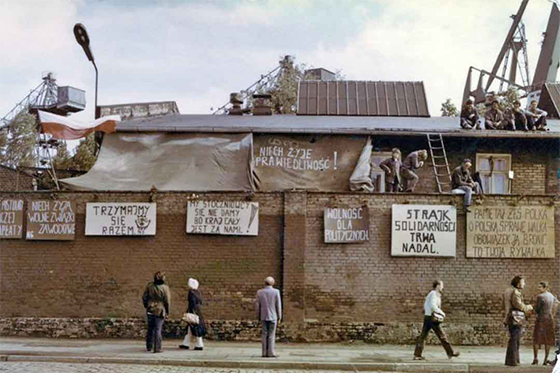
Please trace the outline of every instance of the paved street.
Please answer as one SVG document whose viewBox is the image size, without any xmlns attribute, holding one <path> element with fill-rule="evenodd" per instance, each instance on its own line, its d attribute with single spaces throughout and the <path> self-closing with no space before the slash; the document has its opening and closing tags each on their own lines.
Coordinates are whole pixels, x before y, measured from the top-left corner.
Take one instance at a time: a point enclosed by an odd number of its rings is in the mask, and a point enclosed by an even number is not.
<svg viewBox="0 0 560 373">
<path fill-rule="evenodd" d="M 224 368 L 220 369 L 212 368 L 198 368 L 174 366 L 148 366 L 128 364 L 84 364 L 64 363 L 18 362 L 12 363 L 8 362 L 0 363 L 0 372 L 19 373 L 119 373 L 271 373 L 275 372 L 290 373 L 309 373 L 309 370 L 273 370 L 251 369 L 236 369 Z M 313 371 L 313 373 L 333 373 L 333 371 Z"/>
<path fill-rule="evenodd" d="M 181 350 L 177 348 L 178 340 L 165 340 L 163 344 L 164 354 L 146 353 L 143 340 L 100 340 L 94 339 L 82 340 L 34 338 L 0 338 L 0 373 L 5 372 L 25 373 L 30 372 L 54 372 L 58 373 L 75 372 L 179 372 L 198 373 L 247 372 L 334 372 L 338 371 L 449 372 L 479 373 L 486 372 L 552 372 L 551 366 L 531 366 L 532 352 L 530 346 L 521 346 L 521 367 L 513 368 L 504 366 L 505 346 L 460 346 L 461 357 L 448 360 L 442 347 L 438 345 L 427 345 L 424 353 L 427 361 L 419 362 L 412 359 L 414 347 L 409 345 L 370 345 L 362 343 L 314 344 L 292 343 L 279 343 L 276 350 L 280 355 L 278 359 L 261 358 L 260 353 L 260 344 L 251 342 L 224 342 L 206 341 L 204 351 Z M 542 351 L 540 357 L 542 365 Z"/>
</svg>

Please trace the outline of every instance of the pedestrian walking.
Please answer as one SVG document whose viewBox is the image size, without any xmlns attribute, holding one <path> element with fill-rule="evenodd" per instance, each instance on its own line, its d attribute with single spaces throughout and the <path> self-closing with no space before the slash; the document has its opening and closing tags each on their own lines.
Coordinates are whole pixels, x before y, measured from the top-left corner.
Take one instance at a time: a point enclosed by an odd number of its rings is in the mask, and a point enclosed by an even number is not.
<svg viewBox="0 0 560 373">
<path fill-rule="evenodd" d="M 533 347 L 534 357 L 532 365 L 538 365 L 538 352 L 540 345 L 544 345 L 545 353 L 543 365 L 547 365 L 551 363 L 548 359 L 549 352 L 551 346 L 555 345 L 554 309 L 557 301 L 556 297 L 549 292 L 548 282 L 544 281 L 539 283 L 539 289 L 540 293 L 537 298 L 535 309 L 536 319 L 533 336 Z"/>
<path fill-rule="evenodd" d="M 194 350 L 198 351 L 202 351 L 204 347 L 203 338 L 207 333 L 205 322 L 202 309 L 203 303 L 202 295 L 199 289 L 199 282 L 195 279 L 189 278 L 188 283 L 189 290 L 188 295 L 188 302 L 187 313 L 191 313 L 197 315 L 199 319 L 199 324 L 187 324 L 187 332 L 182 343 L 178 348 L 185 349 L 189 349 L 192 337 L 196 337 L 196 345 Z"/>
<path fill-rule="evenodd" d="M 153 282 L 148 283 L 142 297 L 143 304 L 147 314 L 148 326 L 146 337 L 146 345 L 147 351 L 153 350 L 154 353 L 162 353 L 162 329 L 165 318 L 168 318 L 171 299 L 169 287 L 165 283 L 165 272 L 159 271 L 154 274 Z"/>
<path fill-rule="evenodd" d="M 519 350 L 520 340 L 527 314 L 529 314 L 533 309 L 531 305 L 527 305 L 523 303 L 521 290 L 525 287 L 525 279 L 520 275 L 513 277 L 511 282 L 511 286 L 505 291 L 504 298 L 505 314 L 504 325 L 507 326 L 510 336 L 506 353 L 505 365 L 512 366 L 516 366 L 520 365 Z"/>
<path fill-rule="evenodd" d="M 281 299 L 279 290 L 272 288 L 275 282 L 273 278 L 269 276 L 265 280 L 265 288 L 258 290 L 255 303 L 256 305 L 257 315 L 262 325 L 262 357 L 278 357 L 275 350 L 275 337 L 277 325 L 282 319 L 282 310 Z"/>
<path fill-rule="evenodd" d="M 449 359 L 460 356 L 460 352 L 455 352 L 448 340 L 446 334 L 441 326 L 446 314 L 441 310 L 441 296 L 443 292 L 444 284 L 440 279 L 433 282 L 433 289 L 426 297 L 424 305 L 424 319 L 422 331 L 418 338 L 414 354 L 414 360 L 426 360 L 422 355 L 424 347 L 424 343 L 430 330 L 433 330 L 444 348 Z"/>
</svg>

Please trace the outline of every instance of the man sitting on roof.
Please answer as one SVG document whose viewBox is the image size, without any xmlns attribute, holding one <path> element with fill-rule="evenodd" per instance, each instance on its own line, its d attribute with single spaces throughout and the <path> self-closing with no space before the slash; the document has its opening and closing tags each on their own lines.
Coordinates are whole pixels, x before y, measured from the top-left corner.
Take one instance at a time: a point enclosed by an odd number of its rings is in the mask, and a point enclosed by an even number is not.
<svg viewBox="0 0 560 373">
<path fill-rule="evenodd" d="M 427 158 L 427 150 L 419 150 L 413 152 L 408 155 L 402 163 L 400 171 L 402 177 L 406 182 L 406 188 L 405 192 L 414 192 L 414 189 L 419 179 L 418 175 L 413 171 L 420 168 L 424 166 L 424 162 Z"/>
<path fill-rule="evenodd" d="M 516 100 L 513 104 L 513 108 L 506 109 L 506 119 L 508 122 L 508 126 L 512 130 L 519 130 L 528 131 L 527 122 L 527 117 L 524 110 L 521 109 L 521 105 L 520 101 Z"/>
<path fill-rule="evenodd" d="M 507 128 L 507 121 L 504 117 L 503 112 L 499 108 L 499 102 L 496 100 L 494 100 L 490 109 L 486 112 L 485 119 L 485 128 L 492 130 L 499 130 Z"/>
<path fill-rule="evenodd" d="M 462 164 L 454 169 L 452 176 L 452 184 L 453 192 L 464 191 L 464 202 L 463 204 L 465 213 L 471 212 L 468 208 L 472 203 L 472 193 L 481 194 L 481 188 L 479 183 L 474 181 L 471 176 L 469 170 L 472 166 L 472 161 L 468 158 L 463 160 Z"/>
<path fill-rule="evenodd" d="M 547 124 L 546 120 L 547 112 L 543 110 L 538 108 L 538 102 L 535 100 L 533 100 L 529 109 L 525 111 L 529 125 L 528 126 L 530 130 L 540 130 L 544 131 Z"/>
<path fill-rule="evenodd" d="M 469 99 L 466 102 L 460 114 L 460 124 L 463 129 L 468 129 L 468 130 L 476 128 L 477 129 L 481 129 L 479 116 L 477 110 L 474 108 L 473 101 Z"/>
</svg>

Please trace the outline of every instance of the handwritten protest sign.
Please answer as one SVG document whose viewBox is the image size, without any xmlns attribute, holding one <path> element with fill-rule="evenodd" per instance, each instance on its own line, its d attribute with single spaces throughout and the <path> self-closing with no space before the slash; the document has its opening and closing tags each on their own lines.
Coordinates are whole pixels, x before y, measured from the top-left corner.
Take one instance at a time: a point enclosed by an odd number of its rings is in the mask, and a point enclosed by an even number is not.
<svg viewBox="0 0 560 373">
<path fill-rule="evenodd" d="M 456 231 L 457 225 L 456 212 L 456 208 L 452 206 L 440 205 L 392 205 L 392 215 L 391 256 L 421 256 L 456 257 Z"/>
<path fill-rule="evenodd" d="M 132 202 L 130 203 L 87 203 L 86 210 L 86 219 L 85 234 L 99 236 L 131 236 L 156 235 L 156 203 L 148 203 Z"/>
<path fill-rule="evenodd" d="M 0 201 L 0 238 L 5 239 L 18 238 L 22 238 L 23 216 L 23 200 L 5 199 Z"/>
<path fill-rule="evenodd" d="M 27 226 L 26 239 L 31 240 L 74 240 L 75 236 L 75 202 L 71 201 L 51 200 L 32 200 L 28 202 L 27 219 Z"/>
<path fill-rule="evenodd" d="M 327 135 L 304 135 L 254 134 L 253 157 L 254 171 L 260 181 L 259 186 L 260 190 L 312 189 L 313 190 L 347 191 L 350 177 L 362 150 L 366 143 L 367 137 L 363 136 L 340 137 Z"/>
<path fill-rule="evenodd" d="M 476 258 L 499 258 L 503 257 L 514 258 L 555 258 L 555 247 L 554 206 L 478 206 L 471 207 L 472 213 L 467 215 L 467 257 Z"/>
<path fill-rule="evenodd" d="M 334 208 L 326 208 L 324 211 L 324 243 L 342 243 L 365 242 L 369 241 L 369 213 L 367 207 L 338 207 Z"/>
<path fill-rule="evenodd" d="M 187 207 L 187 217 L 186 232 L 190 234 L 208 234 L 231 235 L 245 235 L 254 236 L 258 235 L 259 217 L 259 207 L 257 202 L 233 201 L 189 201 Z"/>
</svg>

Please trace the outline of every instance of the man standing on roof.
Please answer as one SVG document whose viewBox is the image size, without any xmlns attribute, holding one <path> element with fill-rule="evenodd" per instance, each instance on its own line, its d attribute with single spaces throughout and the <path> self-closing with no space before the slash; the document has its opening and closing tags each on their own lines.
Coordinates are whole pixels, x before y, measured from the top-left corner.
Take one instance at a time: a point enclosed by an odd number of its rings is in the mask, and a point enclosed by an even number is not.
<svg viewBox="0 0 560 373">
<path fill-rule="evenodd" d="M 543 110 L 538 108 L 538 102 L 535 100 L 533 100 L 529 109 L 525 111 L 529 125 L 529 130 L 540 130 L 544 131 L 547 124 L 546 120 L 547 112 Z"/>
<path fill-rule="evenodd" d="M 507 125 L 507 121 L 504 117 L 503 112 L 499 108 L 499 103 L 496 99 L 492 103 L 491 109 L 488 110 L 485 115 L 485 128 L 491 130 L 497 130 L 506 129 Z"/>
<path fill-rule="evenodd" d="M 463 160 L 462 164 L 454 169 L 452 176 L 452 186 L 453 192 L 460 190 L 464 192 L 464 211 L 467 213 L 471 212 L 468 208 L 472 203 L 472 193 L 481 194 L 481 189 L 479 183 L 474 181 L 471 176 L 469 170 L 472 166 L 472 161 L 468 158 Z"/>
<path fill-rule="evenodd" d="M 477 111 L 473 104 L 473 101 L 469 99 L 466 102 L 460 114 L 460 124 L 463 129 L 469 129 L 467 130 L 474 129 L 481 129 L 480 119 Z"/>
<path fill-rule="evenodd" d="M 392 157 L 386 159 L 379 164 L 379 167 L 385 172 L 386 192 L 399 192 L 400 180 L 401 154 L 400 150 L 397 148 L 392 148 Z"/>
<path fill-rule="evenodd" d="M 414 171 L 424 166 L 424 162 L 427 158 L 427 150 L 419 150 L 411 153 L 406 157 L 402 164 L 401 169 L 401 177 L 406 180 L 406 187 L 405 192 L 414 192 L 415 187 L 418 182 L 419 178 Z"/>
</svg>

